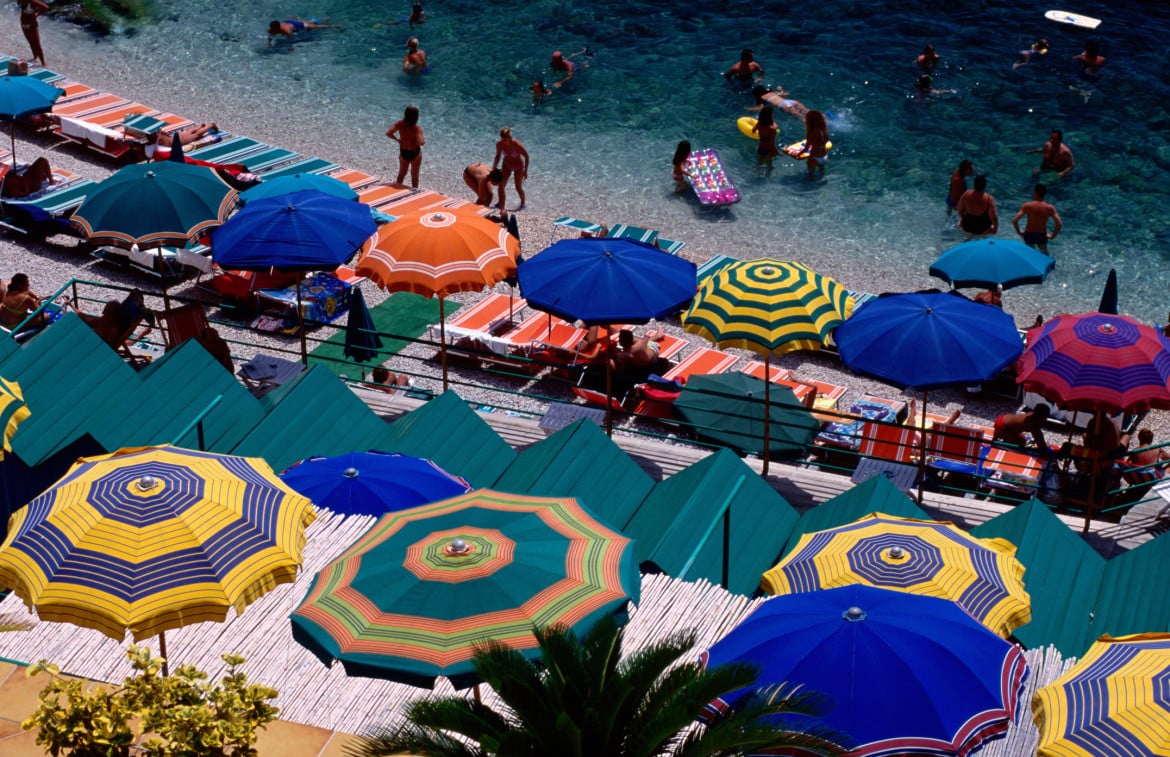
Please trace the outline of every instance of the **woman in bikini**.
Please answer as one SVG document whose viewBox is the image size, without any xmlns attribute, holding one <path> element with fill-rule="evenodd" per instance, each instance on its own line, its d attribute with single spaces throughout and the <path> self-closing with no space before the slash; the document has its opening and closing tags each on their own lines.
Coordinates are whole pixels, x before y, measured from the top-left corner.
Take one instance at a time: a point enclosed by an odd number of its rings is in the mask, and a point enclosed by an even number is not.
<svg viewBox="0 0 1170 757">
<path fill-rule="evenodd" d="M 3 297 L 0 301 L 0 325 L 10 329 L 22 323 L 28 317 L 30 312 L 40 307 L 41 299 L 29 290 L 30 284 L 28 276 L 23 273 L 18 273 L 13 276 Z M 47 324 L 47 316 L 42 312 L 25 326 L 30 327 L 39 327 Z"/>
<path fill-rule="evenodd" d="M 39 35 L 38 17 L 49 10 L 49 6 L 40 0 L 19 0 L 21 29 L 30 46 L 33 59 L 39 60 L 41 68 L 45 67 L 44 55 Z"/>
<path fill-rule="evenodd" d="M 405 109 L 403 118 L 395 123 L 386 133 L 387 137 L 398 142 L 400 146 L 399 167 L 396 183 L 402 184 L 408 169 L 410 170 L 412 188 L 419 188 L 419 170 L 421 163 L 421 149 L 425 142 L 422 129 L 418 126 L 419 110 L 415 105 L 409 105 Z"/>
<path fill-rule="evenodd" d="M 956 209 L 959 216 L 959 225 L 962 230 L 971 235 L 996 235 L 998 228 L 998 218 L 994 197 L 985 192 L 987 180 L 985 175 L 977 175 L 974 180 L 972 189 L 965 192 L 960 199 Z"/>
<path fill-rule="evenodd" d="M 757 166 L 765 164 L 768 171 L 772 171 L 774 158 L 779 152 L 776 142 L 779 127 L 775 123 L 773 106 L 766 106 L 761 109 L 756 123 L 751 130 L 759 136 L 759 144 L 757 148 Z"/>
<path fill-rule="evenodd" d="M 529 162 L 529 156 L 523 145 L 513 138 L 510 127 L 503 127 L 500 131 L 500 138 L 496 144 L 496 153 L 492 168 L 499 167 L 502 159 L 502 180 L 499 186 L 499 200 L 498 207 L 502 210 L 506 208 L 506 187 L 509 177 L 514 175 L 515 188 L 520 198 L 520 204 L 515 210 L 523 210 L 526 205 L 526 198 L 523 189 L 523 181 L 527 177 Z"/>
<path fill-rule="evenodd" d="M 826 162 L 829 138 L 826 119 L 822 112 L 815 110 L 809 110 L 806 114 L 806 142 L 809 153 L 807 160 L 808 174 L 811 178 L 818 171 L 823 175 Z"/>
</svg>

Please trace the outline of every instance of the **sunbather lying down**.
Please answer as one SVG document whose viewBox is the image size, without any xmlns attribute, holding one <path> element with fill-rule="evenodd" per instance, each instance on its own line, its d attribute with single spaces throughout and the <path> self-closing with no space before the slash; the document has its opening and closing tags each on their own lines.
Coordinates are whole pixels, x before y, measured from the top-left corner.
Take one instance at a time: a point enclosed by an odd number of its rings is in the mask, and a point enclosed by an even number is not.
<svg viewBox="0 0 1170 757">
<path fill-rule="evenodd" d="M 189 126 L 172 132 L 155 131 L 147 139 L 147 144 L 168 147 L 173 146 L 176 137 L 183 146 L 201 139 L 206 135 L 218 132 L 218 125 L 214 122 Z"/>
<path fill-rule="evenodd" d="M 30 164 L 24 167 L 7 170 L 2 179 L 2 196 L 12 198 L 23 198 L 40 191 L 48 183 L 52 184 L 53 176 L 51 167 L 46 157 L 40 157 Z"/>
</svg>

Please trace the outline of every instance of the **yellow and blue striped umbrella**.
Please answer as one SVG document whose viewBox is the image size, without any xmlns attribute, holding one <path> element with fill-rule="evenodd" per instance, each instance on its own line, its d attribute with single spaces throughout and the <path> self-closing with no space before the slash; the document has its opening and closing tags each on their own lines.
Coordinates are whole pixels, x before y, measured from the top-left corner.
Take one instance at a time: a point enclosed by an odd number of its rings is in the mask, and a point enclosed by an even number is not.
<svg viewBox="0 0 1170 757">
<path fill-rule="evenodd" d="M 1040 732 L 1038 757 L 1119 757 L 1133 755 L 1170 756 L 1170 633 L 1149 633 L 1118 637 L 1102 636 L 1075 666 L 1034 695 L 1032 705 L 1033 715 Z"/>
<path fill-rule="evenodd" d="M 43 620 L 66 622 L 96 630 L 121 641 L 129 629 L 136 641 L 196 622 L 225 620 L 229 607 L 239 611 L 277 585 L 294 581 L 302 556 L 306 527 L 316 518 L 311 501 L 284 485 L 263 460 L 161 446 L 123 449 L 111 454 L 80 459 L 56 484 L 12 515 L 6 540 L 0 548 L 0 583 L 12 589 Z"/>
<path fill-rule="evenodd" d="M 938 597 L 954 601 L 989 628 L 1004 637 L 1031 619 L 1030 599 L 1023 582 L 1024 567 L 1015 557 L 1016 547 L 1004 539 L 976 539 L 947 522 L 901 518 L 875 512 L 844 526 L 803 535 L 790 553 L 762 576 L 762 589 L 771 594 L 797 593 L 858 584 Z"/>
<path fill-rule="evenodd" d="M 12 452 L 10 442 L 20 423 L 30 415 L 30 409 L 25 405 L 20 387 L 17 383 L 0 377 L 0 443 L 2 447 L 0 455 L 2 461 L 4 452 Z"/>
<path fill-rule="evenodd" d="M 834 329 L 851 315 L 854 303 L 844 286 L 798 262 L 784 262 L 768 259 L 734 262 L 704 280 L 697 295 L 682 320 L 686 331 L 703 336 L 722 348 L 733 347 L 745 349 L 767 356 L 798 350 L 814 350 L 823 347 Z"/>
</svg>

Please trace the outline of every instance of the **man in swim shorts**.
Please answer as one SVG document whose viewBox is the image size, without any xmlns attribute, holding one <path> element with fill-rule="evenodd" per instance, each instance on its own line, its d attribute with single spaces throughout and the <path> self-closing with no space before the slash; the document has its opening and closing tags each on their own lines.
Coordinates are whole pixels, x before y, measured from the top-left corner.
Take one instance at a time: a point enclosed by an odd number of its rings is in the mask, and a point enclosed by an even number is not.
<svg viewBox="0 0 1170 757">
<path fill-rule="evenodd" d="M 741 51 L 740 60 L 731 66 L 724 74 L 725 80 L 743 89 L 747 88 L 753 80 L 761 81 L 765 74 L 764 69 L 754 59 L 754 55 L 751 49 L 746 48 Z"/>
<path fill-rule="evenodd" d="M 425 51 L 419 49 L 419 39 L 412 37 L 407 40 L 407 53 L 403 60 L 403 71 L 410 74 L 421 73 L 428 68 L 428 64 Z"/>
<path fill-rule="evenodd" d="M 1062 130 L 1055 129 L 1051 132 L 1049 141 L 1040 148 L 1028 150 L 1027 153 L 1043 153 L 1042 161 L 1040 166 L 1034 173 L 1036 175 L 1045 170 L 1057 171 L 1059 176 L 1063 177 L 1075 167 L 1072 151 L 1063 142 Z"/>
<path fill-rule="evenodd" d="M 1032 200 L 1024 203 L 1013 219 L 1013 226 L 1026 244 L 1048 254 L 1047 245 L 1048 241 L 1055 238 L 1062 226 L 1062 221 L 1054 206 L 1044 200 L 1046 189 L 1045 184 L 1035 184 Z M 1053 220 L 1054 226 L 1053 231 L 1049 234 L 1046 229 L 1049 217 Z M 1018 221 L 1023 217 L 1027 218 L 1025 228 L 1021 232 Z"/>
<path fill-rule="evenodd" d="M 959 200 L 967 190 L 966 177 L 974 173 L 973 163 L 966 159 L 961 161 L 955 171 L 951 174 L 948 193 L 945 199 L 947 210 L 948 219 L 957 206 Z"/>
<path fill-rule="evenodd" d="M 619 350 L 615 356 L 615 368 L 620 372 L 630 372 L 634 370 L 651 368 L 657 361 L 660 347 L 660 343 L 665 337 L 665 333 L 659 330 L 649 330 L 643 336 L 636 338 L 631 330 L 624 329 L 618 333 L 618 342 Z"/>
</svg>

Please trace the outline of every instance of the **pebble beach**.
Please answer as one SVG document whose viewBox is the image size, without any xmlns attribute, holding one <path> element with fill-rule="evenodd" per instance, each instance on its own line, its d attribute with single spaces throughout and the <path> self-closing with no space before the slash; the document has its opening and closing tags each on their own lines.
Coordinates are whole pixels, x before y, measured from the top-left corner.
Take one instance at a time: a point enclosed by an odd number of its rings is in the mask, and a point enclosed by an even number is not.
<svg viewBox="0 0 1170 757">
<path fill-rule="evenodd" d="M 204 85 L 205 70 L 185 80 L 181 72 L 159 79 L 149 62 L 136 55 L 132 45 L 112 45 L 74 27 L 44 18 L 40 24 L 49 67 L 70 79 L 200 122 L 215 121 L 224 129 L 392 180 L 397 170 L 396 152 L 382 134 L 398 113 L 387 112 L 385 123 L 345 123 L 324 106 L 329 93 L 294 88 L 277 91 L 256 86 L 254 81 L 234 77 L 230 69 L 216 71 L 214 88 Z M 51 292 L 73 277 L 157 290 L 158 280 L 136 271 L 117 268 L 95 260 L 74 236 L 57 235 L 40 244 L 8 232 L 0 235 L 0 257 L 5 278 L 20 270 L 30 275 L 35 292 Z M 554 205 L 542 199 L 541 155 L 533 154 L 527 208 L 517 213 L 525 256 L 536 254 L 549 238 L 553 219 L 566 214 L 584 218 L 618 218 L 637 225 L 642 219 L 623 216 L 620 198 L 583 194 L 572 208 Z M 798 260 L 829 273 L 851 289 L 870 292 L 903 291 L 941 284 L 920 274 L 908 285 L 906 273 L 859 258 L 845 269 L 811 241 L 800 246 Z M 15 149 L 22 162 L 46 154 L 52 165 L 95 180 L 108 176 L 120 165 L 74 145 L 62 145 L 52 136 L 18 128 Z M 826 381 L 848 387 L 840 407 L 864 393 L 909 399 L 902 389 L 851 374 L 833 357 L 812 353 L 790 353 L 773 364 L 793 371 L 798 378 Z M 933 414 L 962 409 L 962 422 L 989 426 L 998 414 L 1016 409 L 1011 399 L 970 394 L 960 388 L 931 391 L 929 409 Z M 718 253 L 749 259 L 762 253 L 736 234 L 733 224 L 719 223 L 697 238 L 683 237 L 687 245 L 682 255 L 698 263 Z M 438 362 L 412 359 L 431 356 L 433 348 L 416 344 L 388 362 L 389 367 L 417 375 L 417 383 L 439 390 Z M 424 157 L 421 179 L 423 187 L 452 197 L 471 199 L 458 171 L 435 171 Z M 1054 314 L 1035 299 L 1039 292 L 1018 295 L 1015 289 L 1004 298 L 1005 309 L 1021 324 L 1030 324 L 1038 313 Z M 14 55 L 28 54 L 13 7 L 6 7 L 0 30 L 0 51 Z M 226 333 L 238 361 L 250 357 L 249 350 L 264 350 L 271 336 Z M 1159 441 L 1170 436 L 1167 414 L 1156 410 L 1146 419 Z M 542 412 L 542 400 L 516 394 L 510 396 L 522 411 Z M 700 338 L 685 334 L 676 321 L 658 325 L 699 345 Z M 367 284 L 363 291 L 371 306 L 381 301 L 385 295 Z M 474 389 L 459 389 L 471 401 L 494 402 Z M 292 103 L 302 116 L 291 121 L 284 117 Z M 182 297 L 189 282 L 172 287 L 171 293 Z M 473 302 L 478 295 L 458 295 L 452 299 Z M 271 343 L 290 350 L 290 339 Z M 668 171 L 664 168 L 661 181 L 669 183 Z"/>
</svg>

